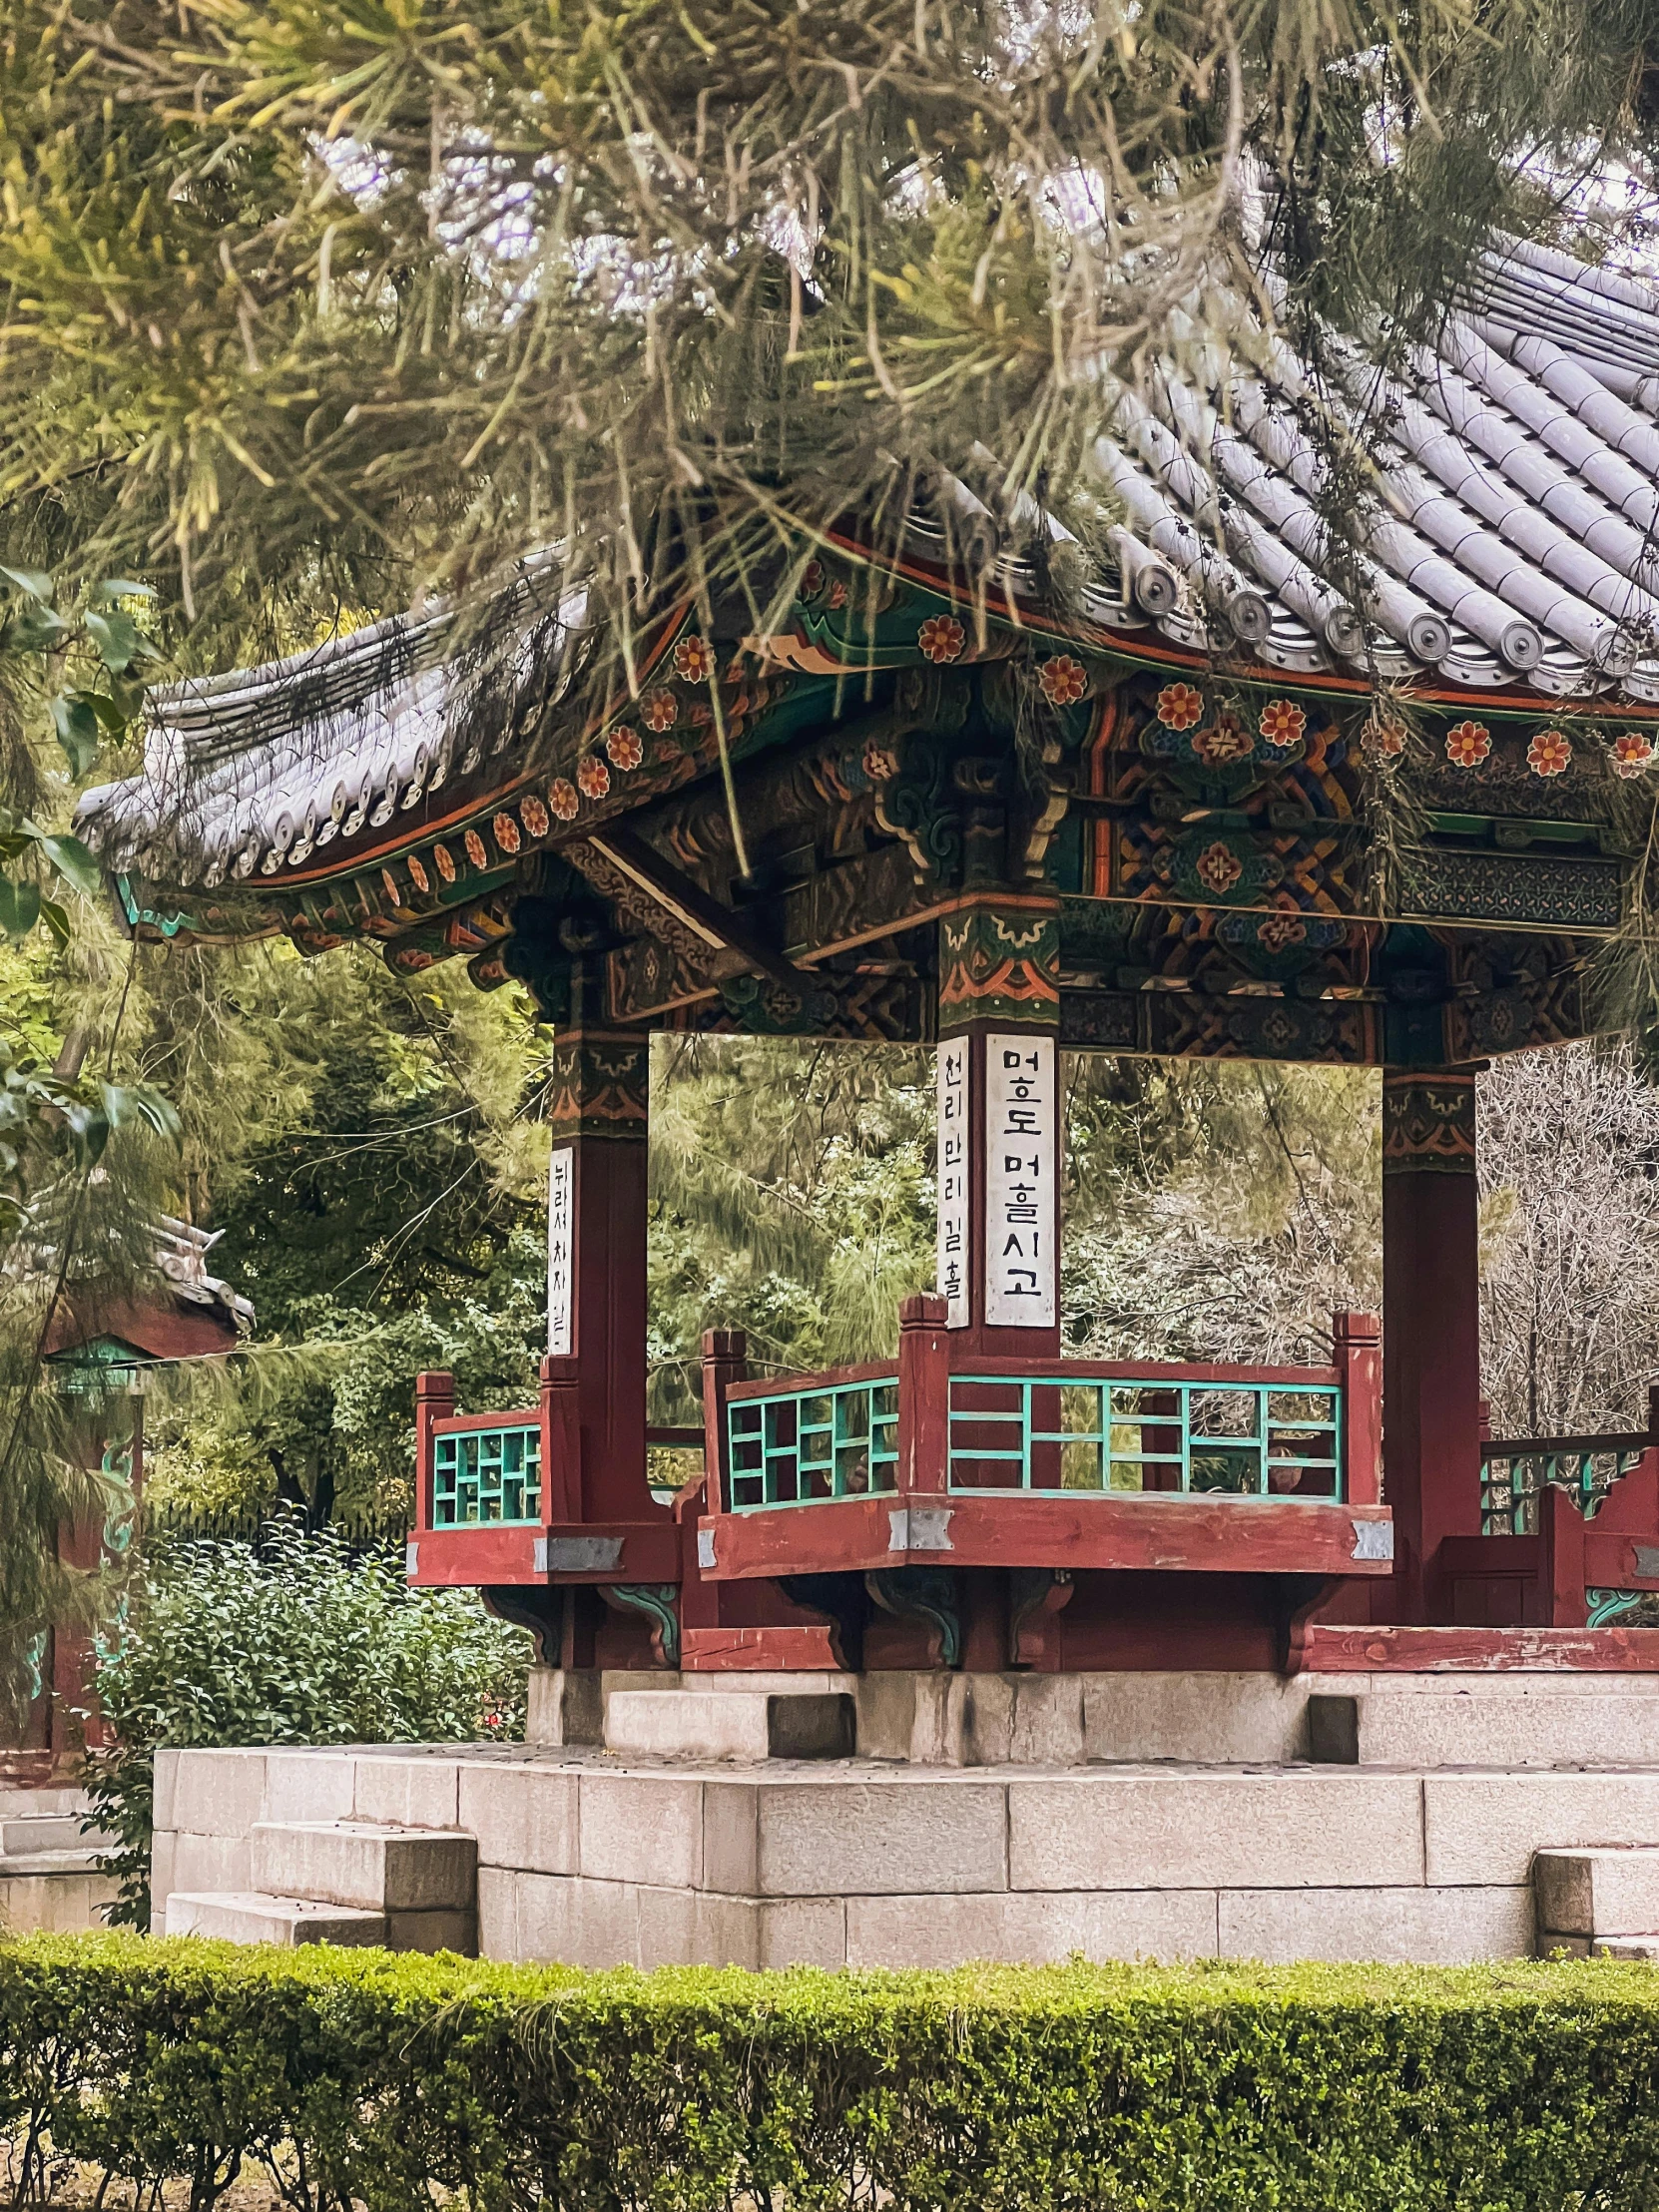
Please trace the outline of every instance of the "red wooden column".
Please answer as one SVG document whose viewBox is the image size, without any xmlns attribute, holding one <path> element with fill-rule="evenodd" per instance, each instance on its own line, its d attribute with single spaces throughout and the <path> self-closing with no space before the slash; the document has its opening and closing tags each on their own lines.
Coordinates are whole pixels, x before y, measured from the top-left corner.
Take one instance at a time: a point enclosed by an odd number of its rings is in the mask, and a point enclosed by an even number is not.
<svg viewBox="0 0 1659 2212">
<path fill-rule="evenodd" d="M 1383 1456 L 1385 1500 L 1392 1509 L 1397 1553 L 1391 1594 L 1396 1619 L 1412 1623 L 1445 1617 L 1436 1556 L 1442 1539 L 1480 1534 L 1480 1433 L 1478 1241 L 1474 1074 L 1389 1071 L 1383 1084 Z"/>
<path fill-rule="evenodd" d="M 937 1290 L 945 1303 L 953 1356 L 1058 1358 L 1061 1140 L 1058 1033 L 1058 903 L 1050 896 L 1003 892 L 970 897 L 940 921 L 937 1067 L 939 1214 Z"/>
<path fill-rule="evenodd" d="M 581 1466 L 548 1468 L 549 1493 L 579 1522 L 646 1521 L 661 1517 L 650 1498 L 646 1474 L 648 1039 L 579 1021 L 556 1037 L 549 1088 L 552 1143 L 549 1195 L 549 1334 L 542 1394 L 564 1399 L 566 1435 L 573 1426 L 579 1437 Z"/>
</svg>

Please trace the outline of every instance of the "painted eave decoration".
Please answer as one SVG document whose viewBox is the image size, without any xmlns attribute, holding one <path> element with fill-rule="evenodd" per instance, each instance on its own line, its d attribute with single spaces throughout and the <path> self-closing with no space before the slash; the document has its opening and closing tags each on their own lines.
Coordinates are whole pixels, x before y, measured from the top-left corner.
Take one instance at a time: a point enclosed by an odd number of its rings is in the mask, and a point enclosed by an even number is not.
<svg viewBox="0 0 1659 2212">
<path fill-rule="evenodd" d="M 1103 498 L 1125 521 L 1112 533 L 1119 567 L 1062 608 L 1021 560 L 1006 563 L 987 607 L 948 565 L 942 540 L 918 513 L 903 561 L 880 570 L 852 532 L 806 559 L 791 624 L 768 638 L 709 640 L 688 608 L 667 609 L 641 645 L 635 689 L 586 726 L 561 709 L 585 616 L 550 557 L 526 563 L 465 637 L 444 608 L 393 618 L 268 667 L 161 688 L 152 695 L 143 772 L 84 796 L 77 827 L 111 868 L 129 925 L 145 935 L 239 936 L 285 928 L 309 951 L 353 933 L 427 946 L 408 960 L 484 951 L 506 934 L 523 863 L 718 768 L 721 742 L 739 760 L 855 715 L 888 673 L 1023 661 L 1048 705 L 1064 712 L 1092 693 L 1101 662 L 1152 669 L 1154 685 L 1192 687 L 1196 720 L 1212 675 L 1254 695 L 1265 748 L 1294 745 L 1303 727 L 1390 679 L 1434 720 L 1429 747 L 1444 769 L 1476 778 L 1512 749 L 1541 789 L 1596 753 L 1623 779 L 1649 771 L 1659 697 L 1659 315 L 1636 280 L 1518 242 L 1493 255 L 1405 385 L 1382 390 L 1381 464 L 1359 547 L 1333 558 L 1319 504 L 1325 465 L 1301 428 L 1310 405 L 1377 418 L 1380 371 L 1357 349 L 1330 344 L 1319 382 L 1273 330 L 1243 316 L 1212 386 L 1172 363 L 1154 404 L 1126 393 L 1095 455 Z M 1404 737 L 1380 725 L 1367 742 L 1385 751 Z"/>
</svg>

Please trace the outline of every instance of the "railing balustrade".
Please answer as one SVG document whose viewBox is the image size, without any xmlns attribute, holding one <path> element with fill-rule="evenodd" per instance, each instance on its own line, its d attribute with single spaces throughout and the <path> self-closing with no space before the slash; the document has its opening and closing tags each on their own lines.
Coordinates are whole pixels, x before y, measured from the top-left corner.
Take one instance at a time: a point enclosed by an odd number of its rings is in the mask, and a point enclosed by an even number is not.
<svg viewBox="0 0 1659 2212">
<path fill-rule="evenodd" d="M 539 1524 L 542 1516 L 542 1434 L 539 1420 L 485 1425 L 435 1434 L 432 1445 L 432 1527 L 438 1529 L 468 1526 Z"/>
<path fill-rule="evenodd" d="M 1642 1431 L 1571 1437 L 1483 1441 L 1481 1448 L 1481 1526 L 1483 1535 L 1536 1535 L 1539 1530 L 1539 1499 L 1544 1488 L 1553 1484 L 1567 1491 L 1587 1519 L 1592 1518 L 1617 1481 L 1633 1471 L 1644 1452 L 1654 1447 L 1654 1439 Z"/>
<path fill-rule="evenodd" d="M 950 1378 L 949 1488 L 953 1491 L 1164 1493 L 1341 1500 L 1344 1495 L 1342 1385 L 1124 1378 L 1072 1378 L 1058 1370 L 1048 1377 L 958 1375 Z"/>
<path fill-rule="evenodd" d="M 734 1510 L 811 1503 L 895 1490 L 897 1484 L 898 1381 L 891 1376 L 777 1389 L 730 1399 L 727 1403 L 730 1504 Z"/>
</svg>

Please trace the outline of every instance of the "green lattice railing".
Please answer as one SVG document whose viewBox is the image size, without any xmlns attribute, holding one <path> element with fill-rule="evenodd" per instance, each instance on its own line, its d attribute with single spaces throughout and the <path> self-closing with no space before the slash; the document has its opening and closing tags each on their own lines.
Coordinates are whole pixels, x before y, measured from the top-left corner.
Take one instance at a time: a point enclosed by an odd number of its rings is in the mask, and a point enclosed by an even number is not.
<svg viewBox="0 0 1659 2212">
<path fill-rule="evenodd" d="M 1591 1517 L 1617 1481 L 1632 1471 L 1652 1440 L 1643 1433 L 1625 1433 L 1582 1437 L 1488 1441 L 1482 1444 L 1481 1485 L 1482 1534 L 1491 1535 L 1531 1535 L 1539 1532 L 1539 1495 L 1547 1485 L 1565 1488 L 1586 1517 Z"/>
<path fill-rule="evenodd" d="M 957 1376 L 950 1381 L 949 1484 L 953 1491 L 1223 1494 L 1336 1500 L 1344 1497 L 1342 1386 L 1284 1383 Z"/>
<path fill-rule="evenodd" d="M 894 1376 L 777 1392 L 728 1401 L 729 1503 L 736 1510 L 788 1504 L 806 1504 L 849 1496 L 891 1491 L 896 1487 L 898 1383 Z"/>
<path fill-rule="evenodd" d="M 541 1517 L 541 1432 L 538 1420 L 436 1435 L 433 1439 L 432 1528 L 493 1524 L 539 1524 Z"/>
</svg>

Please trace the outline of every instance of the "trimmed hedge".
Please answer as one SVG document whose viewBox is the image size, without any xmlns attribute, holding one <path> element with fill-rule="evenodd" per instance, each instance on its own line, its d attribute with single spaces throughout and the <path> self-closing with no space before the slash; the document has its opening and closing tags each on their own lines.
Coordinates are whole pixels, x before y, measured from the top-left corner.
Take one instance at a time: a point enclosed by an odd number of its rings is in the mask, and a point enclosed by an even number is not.
<svg viewBox="0 0 1659 2212">
<path fill-rule="evenodd" d="M 199 2212 L 252 2164 L 297 2209 L 429 2212 L 436 2191 L 463 2191 L 479 2208 L 684 2208 L 868 2206 L 1251 2212 L 1634 2212 L 1659 2204 L 1659 1976 L 1639 1965 L 1556 1964 L 1445 1971 L 1377 1968 L 971 1969 L 942 1975 L 533 1969 L 318 1947 L 287 1951 L 114 1936 L 31 1938 L 0 1946 L 0 2122 L 22 2198 L 49 2194 L 55 2159 L 69 2158 L 141 2187 L 182 2177 Z"/>
</svg>

